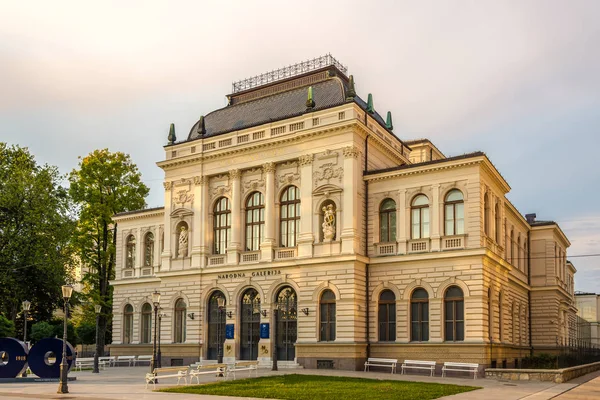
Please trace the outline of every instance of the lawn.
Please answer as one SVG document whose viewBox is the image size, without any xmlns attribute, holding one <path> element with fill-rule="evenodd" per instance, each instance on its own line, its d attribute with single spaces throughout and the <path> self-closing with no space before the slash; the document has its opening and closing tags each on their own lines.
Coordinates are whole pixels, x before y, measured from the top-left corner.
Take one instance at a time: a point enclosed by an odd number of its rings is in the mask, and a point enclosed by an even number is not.
<svg viewBox="0 0 600 400">
<path fill-rule="evenodd" d="M 361 400 L 367 398 L 371 400 L 407 400 L 411 399 L 428 400 L 478 389 L 477 387 L 431 383 L 354 378 L 290 374 L 285 375 L 247 379 L 165 389 L 159 391 L 164 392 L 231 396 L 293 400 L 310 400 L 314 399 L 325 400 Z"/>
</svg>

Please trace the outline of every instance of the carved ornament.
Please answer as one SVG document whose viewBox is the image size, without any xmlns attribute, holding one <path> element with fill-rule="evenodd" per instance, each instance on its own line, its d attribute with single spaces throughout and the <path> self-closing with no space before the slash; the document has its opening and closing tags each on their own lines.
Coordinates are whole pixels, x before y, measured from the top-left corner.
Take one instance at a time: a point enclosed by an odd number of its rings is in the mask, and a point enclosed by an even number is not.
<svg viewBox="0 0 600 400">
<path fill-rule="evenodd" d="M 173 183 L 169 181 L 165 181 L 164 183 L 163 181 L 163 185 L 166 192 L 167 191 L 171 190 L 172 184 Z"/>
<path fill-rule="evenodd" d="M 269 163 L 264 163 L 262 166 L 265 173 L 271 173 L 275 172 L 276 167 L 274 162 L 267 162 Z"/>
<path fill-rule="evenodd" d="M 306 154 L 308 155 L 303 155 L 299 157 L 298 162 L 300 166 L 304 166 L 312 164 L 313 162 L 314 157 L 313 154 Z"/>
<path fill-rule="evenodd" d="M 319 186 L 320 181 L 324 181 L 329 184 L 333 179 L 335 182 L 336 178 L 340 184 L 343 178 L 343 167 L 335 167 L 333 163 L 327 163 L 325 164 L 321 165 L 319 170 L 314 172 L 313 173 L 314 182 L 315 186 Z"/>
<path fill-rule="evenodd" d="M 360 152 L 356 146 L 348 146 L 343 148 L 343 153 L 345 158 L 358 158 Z"/>
<path fill-rule="evenodd" d="M 241 174 L 239 169 L 234 169 L 229 171 L 229 175 L 231 179 L 236 179 L 240 178 Z"/>
</svg>

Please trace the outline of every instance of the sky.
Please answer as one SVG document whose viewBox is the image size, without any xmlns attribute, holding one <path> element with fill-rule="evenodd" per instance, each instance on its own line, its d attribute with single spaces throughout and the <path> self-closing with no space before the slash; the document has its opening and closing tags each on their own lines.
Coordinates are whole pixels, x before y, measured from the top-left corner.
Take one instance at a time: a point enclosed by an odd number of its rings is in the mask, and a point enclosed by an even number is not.
<svg viewBox="0 0 600 400">
<path fill-rule="evenodd" d="M 122 1 L 0 1 L 0 140 L 29 148 L 39 162 L 55 165 L 65 174 L 77 166 L 78 158 L 100 147 L 130 153 L 151 190 L 148 206 L 163 206 L 162 171 L 155 164 L 163 158 L 170 123 L 175 123 L 178 138 L 184 138 L 199 116 L 224 106 L 233 81 L 329 53 L 349 68 L 361 98 L 372 92 L 375 106 L 380 113 L 393 112 L 395 134 L 402 139 L 430 138 L 447 157 L 480 150 L 485 152 L 512 187 L 508 197 L 522 214 L 536 212 L 539 219 L 557 221 L 572 243 L 568 256 L 577 269 L 576 290 L 600 292 L 600 257 L 577 257 L 600 252 L 600 170 L 595 163 L 600 142 L 600 1 L 507 0 L 369 1 Z"/>
</svg>

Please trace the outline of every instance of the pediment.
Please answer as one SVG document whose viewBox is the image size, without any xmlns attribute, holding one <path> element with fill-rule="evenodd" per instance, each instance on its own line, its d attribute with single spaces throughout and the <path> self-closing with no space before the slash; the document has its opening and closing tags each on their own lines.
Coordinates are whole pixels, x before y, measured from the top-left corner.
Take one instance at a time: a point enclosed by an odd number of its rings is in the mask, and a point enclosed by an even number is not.
<svg viewBox="0 0 600 400">
<path fill-rule="evenodd" d="M 193 215 L 193 211 L 187 208 L 186 208 L 181 207 L 176 209 L 171 212 L 170 216 L 176 218 L 182 218 L 184 217 Z"/>
<path fill-rule="evenodd" d="M 322 195 L 327 194 L 338 193 L 343 191 L 341 187 L 331 184 L 326 184 L 318 187 L 313 191 L 313 195 Z"/>
</svg>

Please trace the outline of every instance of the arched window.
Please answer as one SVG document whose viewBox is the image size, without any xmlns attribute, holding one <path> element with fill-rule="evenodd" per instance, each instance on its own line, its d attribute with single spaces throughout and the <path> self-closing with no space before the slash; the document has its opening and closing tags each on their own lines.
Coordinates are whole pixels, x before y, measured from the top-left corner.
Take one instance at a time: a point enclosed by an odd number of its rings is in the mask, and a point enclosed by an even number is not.
<svg viewBox="0 0 600 400">
<path fill-rule="evenodd" d="M 141 328 L 142 333 L 141 338 L 141 343 L 151 343 L 152 323 L 152 307 L 149 303 L 145 303 L 142 307 L 141 324 Z"/>
<path fill-rule="evenodd" d="M 321 294 L 320 305 L 320 341 L 334 341 L 336 337 L 336 303 L 335 294 L 330 290 L 326 290 Z"/>
<path fill-rule="evenodd" d="M 184 343 L 186 339 L 186 304 L 184 300 L 180 298 L 176 302 L 174 312 L 174 343 Z"/>
<path fill-rule="evenodd" d="M 258 356 L 258 343 L 260 339 L 261 305 L 261 297 L 257 290 L 253 288 L 249 288 L 243 292 L 241 299 L 241 314 L 240 323 L 241 321 L 240 336 L 241 340 L 240 347 L 240 359 L 245 360 L 256 360 Z"/>
<path fill-rule="evenodd" d="M 493 337 L 493 310 L 492 293 L 491 288 L 488 288 L 488 336 L 490 341 L 492 341 Z"/>
<path fill-rule="evenodd" d="M 454 189 L 447 194 L 445 200 L 445 234 L 449 236 L 452 235 L 460 235 L 464 234 L 464 198 L 462 192 L 456 189 Z"/>
<path fill-rule="evenodd" d="M 412 239 L 429 238 L 429 207 L 428 198 L 424 195 L 418 195 L 412 200 L 411 211 L 412 235 Z"/>
<path fill-rule="evenodd" d="M 281 247 L 295 247 L 297 243 L 297 238 L 300 226 L 300 190 L 295 186 L 290 186 L 282 192 L 280 207 L 280 239 Z"/>
<path fill-rule="evenodd" d="M 393 200 L 388 198 L 383 201 L 380 206 L 380 237 L 379 241 L 383 243 L 396 241 L 396 204 Z"/>
<path fill-rule="evenodd" d="M 217 290 L 211 294 L 208 303 L 208 340 L 207 359 L 212 360 L 218 360 L 219 350 L 222 351 L 225 338 L 226 316 L 226 299 L 223 293 Z"/>
<path fill-rule="evenodd" d="M 383 290 L 379 297 L 378 311 L 379 329 L 379 341 L 395 341 L 396 337 L 396 298 L 394 293 L 390 290 Z"/>
<path fill-rule="evenodd" d="M 500 245 L 501 239 L 501 218 L 499 202 L 497 202 L 495 206 L 495 235 L 496 243 Z"/>
<path fill-rule="evenodd" d="M 134 268 L 135 264 L 136 242 L 135 236 L 130 234 L 127 238 L 126 243 L 126 259 L 125 268 Z"/>
<path fill-rule="evenodd" d="M 154 237 L 153 233 L 149 232 L 145 235 L 144 244 L 144 266 L 153 266 L 154 262 Z"/>
<path fill-rule="evenodd" d="M 484 231 L 485 235 L 490 236 L 490 211 L 489 196 L 487 192 L 486 192 L 484 196 Z"/>
<path fill-rule="evenodd" d="M 276 300 L 277 309 L 276 320 L 276 339 L 277 359 L 283 361 L 293 361 L 295 357 L 295 344 L 297 340 L 297 294 L 291 287 L 287 286 L 282 288 L 277 295 Z"/>
<path fill-rule="evenodd" d="M 464 341 L 464 299 L 462 290 L 456 286 L 451 286 L 446 290 L 444 298 L 444 309 L 445 331 L 445 341 Z"/>
<path fill-rule="evenodd" d="M 260 249 L 260 244 L 264 237 L 265 212 L 263 195 L 259 192 L 254 192 L 248 196 L 246 204 L 246 251 L 256 251 Z"/>
<path fill-rule="evenodd" d="M 213 226 L 214 234 L 214 254 L 225 254 L 229 242 L 231 237 L 231 211 L 229 199 L 225 197 L 221 197 L 216 203 L 214 209 L 214 222 Z"/>
<path fill-rule="evenodd" d="M 428 298 L 428 294 L 426 290 L 422 288 L 415 289 L 411 296 L 411 341 L 429 341 L 429 317 Z"/>
<path fill-rule="evenodd" d="M 133 305 L 127 304 L 124 309 L 123 330 L 123 344 L 129 344 L 132 342 L 133 328 Z"/>
</svg>

